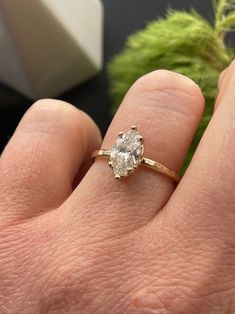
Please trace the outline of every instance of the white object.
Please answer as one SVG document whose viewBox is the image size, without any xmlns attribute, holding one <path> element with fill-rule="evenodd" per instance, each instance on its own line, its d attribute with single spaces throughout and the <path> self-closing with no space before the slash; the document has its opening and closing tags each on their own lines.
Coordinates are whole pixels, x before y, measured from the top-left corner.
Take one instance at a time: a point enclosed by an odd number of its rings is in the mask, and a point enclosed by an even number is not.
<svg viewBox="0 0 235 314">
<path fill-rule="evenodd" d="M 0 0 L 0 81 L 4 83 L 30 98 L 35 99 L 46 97 L 54 97 L 65 91 L 90 78 L 98 72 L 102 66 L 102 36 L 103 12 L 101 2 L 96 0 Z"/>
</svg>

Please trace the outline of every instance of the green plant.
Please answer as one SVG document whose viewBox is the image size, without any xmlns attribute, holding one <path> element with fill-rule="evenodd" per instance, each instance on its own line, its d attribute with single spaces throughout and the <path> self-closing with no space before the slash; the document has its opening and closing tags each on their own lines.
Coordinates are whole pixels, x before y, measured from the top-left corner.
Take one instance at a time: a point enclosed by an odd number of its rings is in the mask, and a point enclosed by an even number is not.
<svg viewBox="0 0 235 314">
<path fill-rule="evenodd" d="M 234 56 L 234 52 L 232 48 L 225 44 L 225 35 L 235 30 L 235 0 L 218 0 L 213 2 L 214 6 L 215 19 L 213 24 L 208 21 L 200 15 L 193 9 L 190 13 L 172 10 L 168 10 L 166 17 L 149 23 L 144 30 L 139 31 L 129 37 L 124 50 L 111 61 L 108 66 L 108 71 L 110 79 L 110 91 L 113 102 L 112 112 L 114 113 L 128 89 L 134 82 L 139 77 L 155 69 L 166 69 L 178 72 L 187 76 L 194 80 L 201 88 L 206 100 L 206 107 L 204 115 L 185 162 L 183 172 L 190 161 L 204 131 L 212 115 L 214 102 L 217 92 L 217 83 L 218 77 L 222 70 L 229 65 Z"/>
</svg>

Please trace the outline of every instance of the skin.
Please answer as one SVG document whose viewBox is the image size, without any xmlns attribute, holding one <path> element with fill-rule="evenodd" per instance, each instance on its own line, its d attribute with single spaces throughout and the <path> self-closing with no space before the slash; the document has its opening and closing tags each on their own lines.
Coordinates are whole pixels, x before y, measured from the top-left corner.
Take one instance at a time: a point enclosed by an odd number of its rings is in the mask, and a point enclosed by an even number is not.
<svg viewBox="0 0 235 314">
<path fill-rule="evenodd" d="M 107 160 L 98 160 L 91 166 L 90 156 L 93 151 L 101 146 L 101 137 L 97 126 L 85 113 L 62 101 L 47 99 L 38 101 L 28 110 L 0 158 L 0 313 L 49 314 L 132 313 L 183 314 L 235 314 L 235 140 L 235 108 L 234 103 L 235 65 L 234 61 L 222 74 L 219 81 L 219 93 L 213 117 L 186 173 L 177 188 L 170 179 L 143 167 L 124 181 L 115 181 Z M 204 110 L 204 99 L 198 86 L 187 77 L 160 69 L 140 78 L 128 92 L 103 140 L 102 147 L 109 148 L 115 140 L 119 132 L 128 130 L 133 124 L 137 126 L 145 141 L 145 156 L 159 161 L 176 171 L 180 169 Z"/>
</svg>

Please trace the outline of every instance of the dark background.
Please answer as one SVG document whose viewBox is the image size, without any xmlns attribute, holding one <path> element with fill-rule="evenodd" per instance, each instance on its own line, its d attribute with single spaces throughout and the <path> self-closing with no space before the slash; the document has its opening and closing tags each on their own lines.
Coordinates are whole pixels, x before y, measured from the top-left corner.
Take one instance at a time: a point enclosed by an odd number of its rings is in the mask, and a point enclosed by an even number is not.
<svg viewBox="0 0 235 314">
<path fill-rule="evenodd" d="M 65 94 L 58 96 L 57 98 L 65 100 L 82 109 L 92 116 L 104 134 L 110 122 L 111 118 L 109 112 L 110 104 L 110 100 L 108 96 L 108 80 L 105 69 L 106 63 L 117 53 L 123 48 L 127 36 L 136 30 L 144 27 L 148 21 L 164 15 L 168 7 L 179 9 L 189 10 L 193 7 L 204 16 L 212 21 L 213 19 L 213 12 L 210 0 L 173 0 L 169 1 L 163 0 L 103 0 L 104 8 L 104 66 L 103 72 L 95 78 L 69 91 Z M 5 86 L 0 84 L 0 152 L 9 139 L 23 114 L 32 103 L 32 100 L 27 99 Z"/>
</svg>

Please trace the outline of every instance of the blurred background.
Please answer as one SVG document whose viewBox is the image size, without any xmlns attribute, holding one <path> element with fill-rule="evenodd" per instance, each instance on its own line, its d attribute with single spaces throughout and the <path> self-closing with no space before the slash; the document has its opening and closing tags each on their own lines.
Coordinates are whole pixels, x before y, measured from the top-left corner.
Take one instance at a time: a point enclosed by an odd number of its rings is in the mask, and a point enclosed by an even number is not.
<svg viewBox="0 0 235 314">
<path fill-rule="evenodd" d="M 210 20 L 213 20 L 213 11 L 210 0 L 173 0 L 169 1 L 163 0 L 102 0 L 104 8 L 104 66 L 102 72 L 94 78 L 57 97 L 58 98 L 69 102 L 87 112 L 97 123 L 104 134 L 111 120 L 110 108 L 111 104 L 108 94 L 108 78 L 106 72 L 106 64 L 114 55 L 121 51 L 125 43 L 127 36 L 135 31 L 144 27 L 147 22 L 164 15 L 168 8 L 188 10 L 194 8 L 205 17 Z M 11 89 L 0 83 L 0 152 L 2 150 L 11 136 L 19 121 L 24 113 L 33 102 Z"/>
</svg>

